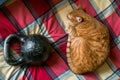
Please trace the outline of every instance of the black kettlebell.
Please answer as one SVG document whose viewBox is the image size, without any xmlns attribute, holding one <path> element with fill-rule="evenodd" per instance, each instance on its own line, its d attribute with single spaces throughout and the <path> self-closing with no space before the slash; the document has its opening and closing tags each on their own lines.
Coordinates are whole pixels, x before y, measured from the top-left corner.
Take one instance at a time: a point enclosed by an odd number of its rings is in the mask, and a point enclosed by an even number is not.
<svg viewBox="0 0 120 80">
<path fill-rule="evenodd" d="M 5 40 L 4 45 L 4 57 L 6 62 L 11 65 L 17 65 L 30 64 L 37 65 L 41 64 L 47 60 L 49 56 L 52 51 L 52 49 L 49 43 L 49 42 L 44 36 L 35 34 L 28 36 L 24 35 L 20 35 L 13 34 L 9 35 Z M 20 43 L 20 53 L 19 57 L 15 58 L 12 54 L 10 50 L 10 44 L 12 40 L 18 40 Z"/>
</svg>

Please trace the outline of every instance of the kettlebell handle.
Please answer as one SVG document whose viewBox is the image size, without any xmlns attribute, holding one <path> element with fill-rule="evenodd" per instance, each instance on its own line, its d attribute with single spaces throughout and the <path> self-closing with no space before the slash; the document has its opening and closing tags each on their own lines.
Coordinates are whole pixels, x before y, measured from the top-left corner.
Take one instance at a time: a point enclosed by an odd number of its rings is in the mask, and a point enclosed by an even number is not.
<svg viewBox="0 0 120 80">
<path fill-rule="evenodd" d="M 16 59 L 14 56 L 14 58 L 10 58 L 13 57 L 11 53 L 13 51 L 10 51 L 10 44 L 11 40 L 16 39 L 20 41 L 20 39 L 18 35 L 12 34 L 10 35 L 5 39 L 4 46 L 4 58 L 7 63 L 11 65 L 18 65 L 19 63 L 19 65 L 23 63 L 24 63 L 24 59 L 21 57 L 20 57 Z"/>
</svg>

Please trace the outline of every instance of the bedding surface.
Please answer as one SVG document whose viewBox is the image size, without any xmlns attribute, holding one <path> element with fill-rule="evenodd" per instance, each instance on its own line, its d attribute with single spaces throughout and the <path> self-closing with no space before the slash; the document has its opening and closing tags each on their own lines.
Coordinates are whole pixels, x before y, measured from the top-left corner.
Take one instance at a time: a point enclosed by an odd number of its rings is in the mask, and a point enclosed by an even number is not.
<svg viewBox="0 0 120 80">
<path fill-rule="evenodd" d="M 120 0 L 9 0 L 4 4 L 0 5 L 0 57 L 0 80 L 120 80 L 120 28 Z M 110 34 L 110 46 L 111 48 L 109 57 L 105 63 L 95 71 L 93 72 L 80 75 L 78 74 L 74 74 L 69 68 L 66 57 L 66 48 L 68 36 L 66 32 L 65 33 L 65 28 L 67 24 L 66 21 L 66 15 L 71 11 L 80 6 L 90 15 L 94 17 L 106 25 L 109 30 Z M 54 50 L 50 58 L 46 61 L 44 65 L 38 66 L 11 66 L 6 63 L 4 59 L 3 53 L 4 41 L 6 37 L 10 34 L 18 34 L 18 33 L 26 35 L 35 34 L 40 34 L 45 36 L 45 37 L 49 39 L 51 45 Z M 18 44 L 14 44 L 12 51 L 17 52 L 16 50 L 13 50 L 14 48 L 18 47 Z"/>
</svg>

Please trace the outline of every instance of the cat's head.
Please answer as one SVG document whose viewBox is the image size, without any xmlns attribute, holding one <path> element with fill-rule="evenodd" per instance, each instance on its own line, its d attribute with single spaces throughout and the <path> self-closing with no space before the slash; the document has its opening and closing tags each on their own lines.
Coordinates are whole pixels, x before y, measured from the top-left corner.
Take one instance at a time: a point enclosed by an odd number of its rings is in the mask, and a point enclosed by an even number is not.
<svg viewBox="0 0 120 80">
<path fill-rule="evenodd" d="M 68 25 L 70 25 L 66 27 L 66 31 L 69 35 L 73 30 L 73 29 L 79 31 L 79 33 L 83 33 L 84 30 L 86 30 L 90 31 L 92 27 L 93 28 L 95 26 L 91 26 L 94 24 L 94 18 L 85 12 L 82 8 L 83 7 L 78 7 L 80 8 L 75 9 L 69 13 L 67 15 L 68 21 Z"/>
<path fill-rule="evenodd" d="M 92 17 L 85 12 L 82 8 L 83 7 L 78 7 L 80 8 L 75 9 L 68 14 L 67 17 L 69 21 L 69 25 L 74 26 L 76 27 L 78 24 L 85 23 L 91 21 L 91 19 Z"/>
</svg>

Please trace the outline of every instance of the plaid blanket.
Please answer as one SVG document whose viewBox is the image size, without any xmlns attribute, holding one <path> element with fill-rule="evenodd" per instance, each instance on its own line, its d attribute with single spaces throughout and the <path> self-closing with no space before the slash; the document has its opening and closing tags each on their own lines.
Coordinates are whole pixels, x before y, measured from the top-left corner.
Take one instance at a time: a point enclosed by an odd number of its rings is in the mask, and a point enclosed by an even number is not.
<svg viewBox="0 0 120 80">
<path fill-rule="evenodd" d="M 120 80 L 120 28 L 120 0 L 9 0 L 4 4 L 0 5 L 0 57 L 0 80 Z M 106 25 L 110 32 L 111 38 L 110 36 L 111 45 L 110 43 L 111 49 L 109 57 L 105 63 L 95 71 L 93 72 L 80 75 L 78 74 L 74 74 L 69 68 L 66 58 L 66 51 L 67 35 L 64 30 L 65 26 L 66 14 L 72 10 L 78 7 L 78 6 L 82 6 L 85 11 L 92 16 L 96 18 L 100 21 Z M 43 35 L 49 39 L 51 44 L 54 49 L 54 51 L 49 59 L 44 65 L 40 66 L 11 66 L 6 63 L 3 56 L 4 39 L 10 34 L 16 34 L 19 33 L 27 35 L 34 34 L 39 34 Z M 17 46 L 16 44 L 15 47 Z"/>
</svg>

